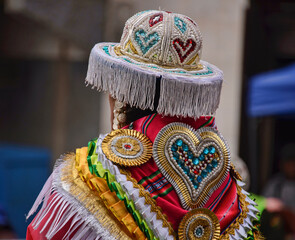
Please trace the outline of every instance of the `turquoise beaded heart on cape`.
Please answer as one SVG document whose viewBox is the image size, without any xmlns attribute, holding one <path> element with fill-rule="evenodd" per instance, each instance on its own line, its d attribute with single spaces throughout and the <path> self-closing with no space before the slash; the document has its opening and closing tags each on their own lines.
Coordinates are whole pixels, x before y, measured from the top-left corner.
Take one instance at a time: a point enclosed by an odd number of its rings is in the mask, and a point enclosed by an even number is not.
<svg viewBox="0 0 295 240">
<path fill-rule="evenodd" d="M 227 176 L 230 166 L 230 158 L 229 149 L 224 139 L 216 129 L 208 127 L 195 130 L 186 124 L 175 122 L 168 125 L 161 129 L 156 138 L 153 147 L 153 155 L 156 163 L 162 173 L 173 186 L 177 193 L 183 207 L 187 209 L 203 207 L 214 191 L 220 186 Z"/>
<path fill-rule="evenodd" d="M 153 32 L 149 34 L 148 34 L 142 29 L 140 29 L 135 32 L 135 39 L 141 50 L 143 54 L 146 54 L 154 45 L 158 43 L 160 38 L 157 32 Z"/>
</svg>

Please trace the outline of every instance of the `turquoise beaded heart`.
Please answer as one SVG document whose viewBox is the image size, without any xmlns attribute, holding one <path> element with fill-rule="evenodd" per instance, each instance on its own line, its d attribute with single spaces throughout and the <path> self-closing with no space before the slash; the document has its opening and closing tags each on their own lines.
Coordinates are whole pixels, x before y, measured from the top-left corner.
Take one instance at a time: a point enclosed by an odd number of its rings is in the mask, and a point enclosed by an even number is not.
<svg viewBox="0 0 295 240">
<path fill-rule="evenodd" d="M 195 130 L 188 125 L 183 123 L 176 122 L 166 125 L 158 134 L 154 142 L 153 149 L 153 157 L 159 169 L 168 181 L 172 184 L 178 195 L 183 208 L 188 209 L 202 207 L 204 206 L 212 194 L 226 178 L 230 167 L 230 159 L 229 150 L 225 141 L 218 131 L 213 128 L 203 128 Z"/>
<path fill-rule="evenodd" d="M 143 54 L 145 54 L 155 45 L 159 42 L 160 38 L 157 32 L 153 32 L 147 35 L 147 33 L 142 29 L 140 29 L 135 32 L 135 39 L 141 50 Z"/>
<path fill-rule="evenodd" d="M 178 17 L 174 17 L 174 23 L 181 32 L 184 33 L 186 30 L 186 24 L 182 19 Z"/>
<path fill-rule="evenodd" d="M 199 185 L 203 179 L 207 177 L 208 173 L 211 173 L 213 169 L 217 167 L 219 162 L 219 155 L 216 151 L 216 148 L 212 145 L 204 148 L 202 152 L 199 156 L 195 156 L 192 152 L 188 144 L 184 142 L 180 137 L 173 144 L 171 148 L 172 154 L 173 154 L 173 158 L 182 169 L 186 175 L 188 175 L 193 184 L 195 189 L 198 189 Z"/>
</svg>

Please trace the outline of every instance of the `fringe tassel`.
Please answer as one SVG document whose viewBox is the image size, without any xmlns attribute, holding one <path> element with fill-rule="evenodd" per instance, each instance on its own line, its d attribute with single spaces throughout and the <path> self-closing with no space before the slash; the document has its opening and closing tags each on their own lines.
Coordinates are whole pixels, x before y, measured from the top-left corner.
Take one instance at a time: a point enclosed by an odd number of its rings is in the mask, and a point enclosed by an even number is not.
<svg viewBox="0 0 295 240">
<path fill-rule="evenodd" d="M 222 87 L 222 75 L 220 74 L 213 79 L 207 80 L 198 79 L 192 80 L 187 80 L 183 76 L 181 80 L 177 78 L 173 79 L 171 75 L 166 76 L 162 76 L 160 97 L 157 112 L 162 113 L 165 115 L 173 115 L 188 117 L 192 117 L 197 118 L 203 115 L 213 115 L 216 111 L 219 105 L 221 89 Z"/>
<path fill-rule="evenodd" d="M 135 66 L 130 67 L 130 65 L 112 57 L 111 57 L 104 53 L 97 54 L 100 49 L 99 45 L 95 45 L 90 54 L 86 83 L 91 85 L 98 90 L 107 91 L 118 101 L 125 102 L 133 106 L 139 107 L 141 109 L 154 109 L 154 97 L 156 90 L 156 79 L 159 74 L 148 74 Z"/>
<path fill-rule="evenodd" d="M 98 90 L 107 91 L 117 100 L 137 107 L 144 110 L 148 108 L 154 111 L 154 99 L 156 92 L 156 85 L 157 77 L 162 76 L 159 103 L 157 108 L 157 112 L 165 115 L 191 117 L 197 118 L 203 115 L 213 115 L 218 108 L 223 78 L 223 72 L 216 67 L 204 61 L 201 61 L 202 64 L 211 68 L 212 74 L 206 76 L 202 75 L 203 70 L 200 71 L 200 76 L 193 77 L 187 76 L 182 76 L 171 73 L 153 71 L 146 68 L 144 69 L 136 65 L 115 57 L 116 55 L 112 49 L 111 43 L 102 43 L 94 46 L 90 55 L 87 75 L 86 80 L 86 84 L 91 85 Z M 108 49 L 110 55 L 104 52 L 104 48 Z"/>
<path fill-rule="evenodd" d="M 31 209 L 26 217 L 27 220 L 31 215 L 33 215 L 35 213 L 38 208 L 38 206 L 42 203 L 45 198 L 46 202 L 44 202 L 44 207 L 46 204 L 48 199 L 48 195 L 50 195 L 50 191 L 52 184 L 52 173 L 49 178 L 47 180 L 38 196 L 33 205 Z"/>
<path fill-rule="evenodd" d="M 52 239 L 67 223 L 71 222 L 71 224 L 64 236 L 63 239 L 67 239 L 78 240 L 85 239 L 89 240 L 100 239 L 109 240 L 116 239 L 120 239 L 115 233 L 111 233 L 104 227 L 100 223 L 74 196 L 70 195 L 67 191 L 70 187 L 65 182 L 61 180 L 62 174 L 62 169 L 65 168 L 65 164 L 64 157 L 61 157 L 57 162 L 54 171 L 45 184 L 34 204 L 32 208 L 27 215 L 27 219 L 37 210 L 39 205 L 43 202 L 42 207 L 36 216 L 32 223 L 32 227 L 36 230 L 44 219 L 47 218 L 47 220 L 42 227 L 41 232 L 45 232 L 46 239 Z M 49 198 L 50 200 L 50 204 L 48 204 Z"/>
</svg>

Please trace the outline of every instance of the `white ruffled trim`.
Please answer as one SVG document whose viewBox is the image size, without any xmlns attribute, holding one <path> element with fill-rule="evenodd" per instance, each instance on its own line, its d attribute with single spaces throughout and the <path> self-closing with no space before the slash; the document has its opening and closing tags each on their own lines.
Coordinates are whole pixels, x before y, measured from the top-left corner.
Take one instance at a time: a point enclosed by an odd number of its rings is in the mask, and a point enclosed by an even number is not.
<svg viewBox="0 0 295 240">
<path fill-rule="evenodd" d="M 156 213 L 151 211 L 151 206 L 145 203 L 145 197 L 140 197 L 139 193 L 139 189 L 135 188 L 134 187 L 132 182 L 127 180 L 126 176 L 120 173 L 120 171 L 116 165 L 115 165 L 109 160 L 106 157 L 103 153 L 101 147 L 101 143 L 105 136 L 101 134 L 97 141 L 97 145 L 96 152 L 98 155 L 98 161 L 100 161 L 105 169 L 108 169 L 115 177 L 117 182 L 121 185 L 123 189 L 126 193 L 129 199 L 132 199 L 134 203 L 136 208 L 145 220 L 157 238 L 161 240 L 173 240 L 175 236 L 169 235 L 169 230 L 167 227 L 163 227 L 163 221 L 158 219 Z"/>
<path fill-rule="evenodd" d="M 37 210 L 39 205 L 43 202 L 42 207 L 36 216 L 32 223 L 32 227 L 36 230 L 40 225 L 44 218 L 48 216 L 48 219 L 42 227 L 40 233 L 44 232 L 47 227 L 48 229 L 45 235 L 47 239 L 53 238 L 67 223 L 71 222 L 71 224 L 63 238 L 64 239 L 69 239 L 70 235 L 72 240 L 91 240 L 102 239 L 107 240 L 120 239 L 119 235 L 120 231 L 119 228 L 117 233 L 111 233 L 104 227 L 100 223 L 77 199 L 68 193 L 69 186 L 65 182 L 61 180 L 62 170 L 66 164 L 64 161 L 62 156 L 57 162 L 54 171 L 48 179 L 27 216 L 27 220 Z M 53 194 L 54 196 L 51 200 L 50 204 L 47 204 L 49 199 Z M 71 235 L 75 232 L 76 232 L 72 237 Z M 52 222 L 49 224 L 52 219 Z"/>
<path fill-rule="evenodd" d="M 245 201 L 249 203 L 248 207 L 249 211 L 247 214 L 247 216 L 244 220 L 244 223 L 240 225 L 239 229 L 236 229 L 234 235 L 229 235 L 230 240 L 235 240 L 246 239 L 247 237 L 248 232 L 253 228 L 253 224 L 252 223 L 253 221 L 258 219 L 257 214 L 259 211 L 254 207 L 258 205 L 252 200 L 247 196 L 250 194 L 243 189 L 242 190 L 242 194 L 246 195 L 246 197 Z M 238 180 L 237 179 L 237 184 L 241 187 L 245 185 L 244 183 Z"/>
</svg>

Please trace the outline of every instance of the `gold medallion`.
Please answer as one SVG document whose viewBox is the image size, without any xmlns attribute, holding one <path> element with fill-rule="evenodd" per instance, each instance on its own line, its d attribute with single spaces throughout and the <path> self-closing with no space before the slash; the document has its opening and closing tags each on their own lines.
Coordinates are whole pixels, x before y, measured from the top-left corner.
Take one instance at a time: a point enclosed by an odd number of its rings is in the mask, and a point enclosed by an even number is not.
<svg viewBox="0 0 295 240">
<path fill-rule="evenodd" d="M 117 164 L 125 166 L 137 166 L 141 165 L 146 162 L 151 158 L 152 154 L 152 143 L 147 136 L 135 130 L 127 129 L 119 129 L 113 131 L 106 136 L 102 142 L 102 148 L 103 152 L 108 159 Z"/>
<path fill-rule="evenodd" d="M 178 232 L 179 240 L 215 240 L 219 239 L 220 235 L 220 226 L 219 221 L 216 215 L 208 209 L 204 208 L 200 208 L 198 209 L 194 209 L 187 213 L 182 220 L 179 226 Z"/>
</svg>

